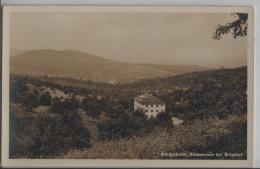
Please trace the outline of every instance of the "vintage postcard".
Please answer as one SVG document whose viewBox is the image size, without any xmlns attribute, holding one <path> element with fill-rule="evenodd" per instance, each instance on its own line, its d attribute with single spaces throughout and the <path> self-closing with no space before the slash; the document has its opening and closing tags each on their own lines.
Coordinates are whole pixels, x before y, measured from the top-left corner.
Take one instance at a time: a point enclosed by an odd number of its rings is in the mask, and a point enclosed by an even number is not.
<svg viewBox="0 0 260 169">
<path fill-rule="evenodd" d="M 253 48 L 254 35 L 253 7 L 186 7 L 164 6 L 5 6 L 3 16 L 3 107 L 3 143 L 2 164 L 7 167 L 173 167 L 251 167 L 253 152 Z"/>
</svg>

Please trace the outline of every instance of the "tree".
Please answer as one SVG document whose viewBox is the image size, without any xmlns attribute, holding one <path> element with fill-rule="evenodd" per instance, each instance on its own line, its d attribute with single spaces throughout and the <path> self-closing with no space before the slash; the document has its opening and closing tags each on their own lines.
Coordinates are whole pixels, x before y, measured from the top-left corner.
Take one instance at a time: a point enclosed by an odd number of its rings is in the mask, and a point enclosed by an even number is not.
<svg viewBox="0 0 260 169">
<path fill-rule="evenodd" d="M 67 110 L 75 110 L 79 108 L 79 103 L 77 99 L 76 98 L 72 98 L 68 99 L 66 98 L 63 103 L 64 109 Z"/>
<path fill-rule="evenodd" d="M 100 114 L 101 110 L 101 108 L 104 108 L 104 105 L 101 104 L 101 101 L 97 101 L 96 99 L 90 98 L 84 98 L 81 103 L 80 106 L 81 108 L 87 112 L 87 114 L 95 118 L 98 118 Z"/>
<path fill-rule="evenodd" d="M 39 101 L 41 105 L 45 106 L 49 106 L 51 103 L 51 96 L 49 92 L 45 92 L 44 94 L 40 95 Z"/>
<path fill-rule="evenodd" d="M 130 116 L 129 120 L 129 124 L 128 125 L 130 132 L 131 130 L 131 135 L 140 135 L 150 132 L 152 129 L 153 125 L 150 125 L 150 124 L 146 115 L 141 111 L 136 111 Z"/>
<path fill-rule="evenodd" d="M 129 127 L 129 117 L 127 114 L 121 113 L 123 114 L 119 114 L 119 116 L 114 119 L 109 120 L 98 124 L 98 135 L 101 140 L 109 140 L 123 138 L 127 137 L 131 135 L 131 130 L 130 132 L 128 125 Z"/>
<path fill-rule="evenodd" d="M 24 80 L 15 80 L 11 79 L 10 82 L 10 101 L 13 102 L 18 103 L 23 101 L 23 94 L 27 92 L 28 90 L 27 82 Z"/>
<path fill-rule="evenodd" d="M 231 15 L 237 18 L 235 21 L 221 25 L 218 25 L 218 26 L 215 32 L 214 31 L 213 39 L 220 40 L 222 36 L 231 32 L 233 37 L 235 38 L 242 37 L 247 35 L 248 23 L 248 14 L 246 13 L 232 13 Z"/>
<path fill-rule="evenodd" d="M 37 90 L 35 90 L 31 93 L 25 93 L 23 94 L 23 98 L 24 98 L 22 103 L 23 103 L 24 106 L 25 104 L 26 109 L 24 110 L 29 111 L 33 111 L 31 110 L 39 105 L 39 92 L 38 94 Z"/>
<path fill-rule="evenodd" d="M 167 111 L 168 112 L 160 113 L 156 116 L 157 125 L 164 127 L 170 128 L 173 127 L 172 117 L 171 113 Z"/>
<path fill-rule="evenodd" d="M 9 137 L 10 141 L 10 145 L 9 150 L 10 154 L 10 158 L 16 158 L 19 156 L 26 156 L 24 155 L 28 152 L 28 148 L 32 143 L 32 139 L 31 139 L 35 132 L 34 131 L 32 125 L 32 121 L 34 121 L 34 119 L 32 115 L 30 114 L 26 114 L 19 112 L 19 113 L 11 111 L 10 111 L 9 117 L 10 115 L 10 133 Z"/>
<path fill-rule="evenodd" d="M 90 146 L 90 137 L 91 137 L 87 128 L 85 128 L 78 113 L 75 111 L 62 112 L 64 113 L 62 115 L 56 114 L 40 113 L 34 121 L 34 134 L 32 138 L 32 142 L 28 149 L 29 156 L 33 158 L 44 157 L 52 157 L 60 153 L 63 153 L 67 151 L 72 149 L 76 149 L 89 148 Z"/>
<path fill-rule="evenodd" d="M 56 113 L 58 113 L 64 111 L 64 108 L 61 101 L 58 97 L 55 97 L 52 102 L 51 106 L 50 107 L 50 111 Z"/>
<path fill-rule="evenodd" d="M 62 102 L 59 98 L 55 97 L 52 102 L 51 106 L 50 107 L 50 111 L 54 113 L 62 113 L 66 111 L 70 111 L 77 110 L 79 107 L 79 102 L 74 98 L 67 98 L 63 101 Z"/>
</svg>

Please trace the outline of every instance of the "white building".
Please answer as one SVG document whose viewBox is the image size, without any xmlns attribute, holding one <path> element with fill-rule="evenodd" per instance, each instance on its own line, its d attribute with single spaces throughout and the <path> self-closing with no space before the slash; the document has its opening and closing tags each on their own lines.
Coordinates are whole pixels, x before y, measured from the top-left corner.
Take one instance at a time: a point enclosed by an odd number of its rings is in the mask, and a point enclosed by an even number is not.
<svg viewBox="0 0 260 169">
<path fill-rule="evenodd" d="M 140 95 L 134 98 L 134 111 L 138 111 L 137 110 L 144 112 L 147 116 L 148 118 L 155 117 L 160 113 L 165 112 L 166 108 L 166 104 L 158 98 L 152 95 L 148 94 L 142 94 L 144 95 Z"/>
</svg>

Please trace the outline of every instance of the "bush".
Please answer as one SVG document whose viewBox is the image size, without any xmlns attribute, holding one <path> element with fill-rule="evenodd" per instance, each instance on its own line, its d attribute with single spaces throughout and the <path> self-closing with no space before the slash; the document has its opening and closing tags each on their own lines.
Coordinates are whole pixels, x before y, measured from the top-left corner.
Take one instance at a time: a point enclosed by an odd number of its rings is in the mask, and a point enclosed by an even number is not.
<svg viewBox="0 0 260 169">
<path fill-rule="evenodd" d="M 122 138 L 130 136 L 130 130 L 128 126 L 129 122 L 129 117 L 127 114 L 123 114 L 118 117 L 114 119 L 112 119 L 102 123 L 100 123 L 97 125 L 98 129 L 98 135 L 99 139 L 104 140 L 109 140 Z"/>
<path fill-rule="evenodd" d="M 156 118 L 147 119 L 146 115 L 143 112 L 137 111 L 130 115 L 130 116 L 125 113 L 117 114 L 119 115 L 112 119 L 102 123 L 98 124 L 98 130 L 99 138 L 102 140 L 110 140 L 128 137 L 135 136 L 144 135 L 152 131 L 153 131 L 154 128 L 159 126 L 164 127 L 170 128 L 173 126 L 170 113 L 163 113 L 159 114 Z"/>
<path fill-rule="evenodd" d="M 23 98 L 22 103 L 26 108 L 26 111 L 31 111 L 31 110 L 39 105 L 39 95 L 37 91 L 36 90 L 31 93 L 29 93 L 23 94 Z"/>
<path fill-rule="evenodd" d="M 26 156 L 28 153 L 28 146 L 32 144 L 32 138 L 35 132 L 34 132 L 31 121 L 33 121 L 33 117 L 28 115 L 22 115 L 22 114 L 11 111 L 10 114 L 10 137 L 9 135 L 10 141 L 10 145 L 9 149 L 10 153 L 10 158 L 15 158 L 18 156 Z"/>
<path fill-rule="evenodd" d="M 27 84 L 25 80 L 15 80 L 11 79 L 10 82 L 10 101 L 12 102 L 19 103 L 17 102 L 22 102 L 22 94 L 26 92 L 27 90 L 28 92 L 28 88 L 26 84 Z"/>
<path fill-rule="evenodd" d="M 58 113 L 64 111 L 64 109 L 63 105 L 61 101 L 58 97 L 55 97 L 52 102 L 51 106 L 50 107 L 50 111 L 56 113 Z"/>
<path fill-rule="evenodd" d="M 168 111 L 167 111 L 163 113 L 159 113 L 156 117 L 156 125 L 163 127 L 169 128 L 173 127 L 172 116 L 172 114 Z"/>
<path fill-rule="evenodd" d="M 100 114 L 101 110 L 103 107 L 102 102 L 97 100 L 93 98 L 84 98 L 81 103 L 80 106 L 83 110 L 85 110 L 88 114 L 89 115 L 95 118 L 98 118 Z"/>
<path fill-rule="evenodd" d="M 86 129 L 81 121 L 81 119 L 77 112 L 66 112 L 61 115 L 55 114 L 42 113 L 36 118 L 34 123 L 35 133 L 32 145 L 28 149 L 29 155 L 31 158 L 46 157 L 51 157 L 56 155 L 60 153 L 63 153 L 71 149 L 78 149 L 90 147 L 90 135 L 87 129 Z"/>
<path fill-rule="evenodd" d="M 51 96 L 49 92 L 47 92 L 45 93 L 41 95 L 40 94 L 39 103 L 40 105 L 47 106 L 51 105 Z"/>
<path fill-rule="evenodd" d="M 55 97 L 53 100 L 52 105 L 51 103 L 50 111 L 56 113 L 60 113 L 68 111 L 72 111 L 78 109 L 79 107 L 79 103 L 75 98 L 67 99 L 67 98 L 63 101 L 62 102 L 59 98 Z"/>
</svg>

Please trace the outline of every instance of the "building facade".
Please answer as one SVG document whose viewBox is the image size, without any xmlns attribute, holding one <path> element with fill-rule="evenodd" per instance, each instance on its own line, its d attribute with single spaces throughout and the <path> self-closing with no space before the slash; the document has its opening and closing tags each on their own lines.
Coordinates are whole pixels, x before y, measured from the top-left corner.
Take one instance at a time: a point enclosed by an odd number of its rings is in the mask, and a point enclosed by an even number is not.
<svg viewBox="0 0 260 169">
<path fill-rule="evenodd" d="M 152 95 L 148 94 L 142 94 L 144 95 L 140 95 L 134 98 L 134 111 L 139 111 L 137 110 L 144 112 L 147 116 L 148 118 L 155 117 L 160 113 L 161 113 L 165 112 L 166 108 L 166 104 L 158 98 Z"/>
</svg>

